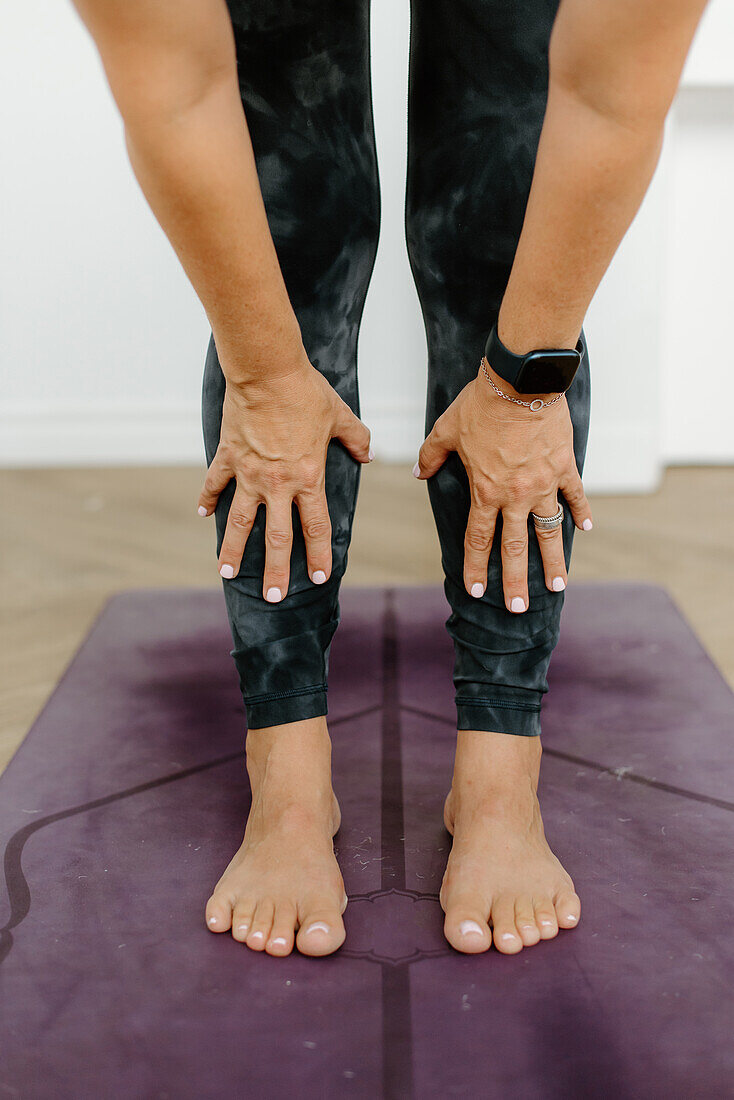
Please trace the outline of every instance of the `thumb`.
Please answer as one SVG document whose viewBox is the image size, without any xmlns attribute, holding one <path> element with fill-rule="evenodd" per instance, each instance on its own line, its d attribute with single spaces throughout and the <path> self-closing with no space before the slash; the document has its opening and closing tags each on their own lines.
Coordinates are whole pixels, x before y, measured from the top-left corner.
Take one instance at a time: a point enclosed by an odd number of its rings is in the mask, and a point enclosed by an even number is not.
<svg viewBox="0 0 734 1100">
<path fill-rule="evenodd" d="M 343 400 L 339 399 L 341 403 L 334 429 L 333 436 L 339 439 L 353 457 L 358 461 L 364 463 L 372 461 L 374 456 L 371 446 L 371 433 L 367 426 L 357 417 Z"/>
<path fill-rule="evenodd" d="M 420 449 L 417 463 L 413 470 L 414 476 L 420 479 L 428 478 L 435 474 L 445 462 L 449 454 L 453 449 L 444 435 L 440 417 Z"/>
</svg>

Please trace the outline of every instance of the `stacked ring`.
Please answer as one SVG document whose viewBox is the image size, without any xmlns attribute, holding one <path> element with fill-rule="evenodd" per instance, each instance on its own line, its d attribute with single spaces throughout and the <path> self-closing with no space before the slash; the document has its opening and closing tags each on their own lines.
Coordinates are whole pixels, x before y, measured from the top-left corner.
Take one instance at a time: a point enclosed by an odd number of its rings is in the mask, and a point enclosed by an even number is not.
<svg viewBox="0 0 734 1100">
<path fill-rule="evenodd" d="M 559 501 L 557 514 L 550 517 L 539 516 L 535 513 L 531 511 L 530 513 L 533 518 L 535 526 L 542 529 L 552 529 L 559 526 L 562 522 L 564 517 L 564 510 L 562 505 Z"/>
</svg>

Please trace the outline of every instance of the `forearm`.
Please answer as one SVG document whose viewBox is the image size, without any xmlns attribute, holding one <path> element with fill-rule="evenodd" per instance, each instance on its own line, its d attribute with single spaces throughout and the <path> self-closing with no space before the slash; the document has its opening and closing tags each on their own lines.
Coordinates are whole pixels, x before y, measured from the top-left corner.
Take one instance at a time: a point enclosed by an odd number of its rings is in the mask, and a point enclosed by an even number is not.
<svg viewBox="0 0 734 1100">
<path fill-rule="evenodd" d="M 263 203 L 251 140 L 240 100 L 231 25 L 224 0 L 77 0 L 77 5 L 98 46 L 110 86 L 124 122 L 126 143 L 132 167 L 152 210 L 176 252 L 208 315 L 225 375 L 231 380 L 247 382 L 286 373 L 304 364 L 305 356 L 299 326 L 288 298 Z"/>
<path fill-rule="evenodd" d="M 562 0 L 551 43 L 548 102 L 524 224 L 499 316 L 498 331 L 503 342 L 518 355 L 538 347 L 574 347 L 591 300 L 647 190 L 659 158 L 665 120 L 695 28 L 706 0 L 670 0 L 667 23 L 660 27 L 660 5 L 651 0 Z"/>
</svg>

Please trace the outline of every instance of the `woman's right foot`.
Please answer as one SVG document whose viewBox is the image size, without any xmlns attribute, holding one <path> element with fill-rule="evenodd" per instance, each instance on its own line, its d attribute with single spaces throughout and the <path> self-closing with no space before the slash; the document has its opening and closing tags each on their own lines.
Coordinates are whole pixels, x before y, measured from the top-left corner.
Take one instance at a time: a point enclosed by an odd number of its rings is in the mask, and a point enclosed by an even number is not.
<svg viewBox="0 0 734 1100">
<path fill-rule="evenodd" d="M 343 881 L 334 853 L 333 838 L 340 825 L 340 810 L 331 786 L 331 747 L 325 718 L 321 717 L 247 732 L 247 764 L 252 790 L 252 803 L 242 844 L 219 880 L 206 906 L 206 924 L 212 932 L 227 932 L 252 949 L 286 957 L 295 945 L 301 953 L 317 956 L 333 953 L 346 939 L 342 918 L 347 902 Z"/>
</svg>

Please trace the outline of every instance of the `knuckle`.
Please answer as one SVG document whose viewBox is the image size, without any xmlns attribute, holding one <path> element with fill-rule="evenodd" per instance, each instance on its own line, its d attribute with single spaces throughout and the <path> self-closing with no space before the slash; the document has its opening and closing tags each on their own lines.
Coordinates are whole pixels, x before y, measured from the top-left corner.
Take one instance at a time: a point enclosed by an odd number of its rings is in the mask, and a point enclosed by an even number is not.
<svg viewBox="0 0 734 1100">
<path fill-rule="evenodd" d="M 303 526 L 304 533 L 309 539 L 320 541 L 330 537 L 331 532 L 331 528 L 330 524 L 327 520 L 319 518 L 314 518 L 307 521 Z"/>
<path fill-rule="evenodd" d="M 263 481 L 266 487 L 271 491 L 277 491 L 283 488 L 288 482 L 288 476 L 284 468 L 280 466 L 268 466 L 263 474 Z"/>
<path fill-rule="evenodd" d="M 474 483 L 472 493 L 473 498 L 476 505 L 481 508 L 489 507 L 492 503 L 493 499 L 493 489 L 489 482 L 483 480 L 479 480 Z"/>
<path fill-rule="evenodd" d="M 490 538 L 486 531 L 476 528 L 467 529 L 466 536 L 466 545 L 468 549 L 482 553 L 488 551 L 490 546 Z"/>
<path fill-rule="evenodd" d="M 523 498 L 536 493 L 536 486 L 532 478 L 526 475 L 515 475 L 511 480 L 509 488 L 511 493 L 514 497 Z"/>
<path fill-rule="evenodd" d="M 252 516 L 247 512 L 238 508 L 234 508 L 230 510 L 229 521 L 236 530 L 243 530 L 249 528 L 252 522 Z"/>
<path fill-rule="evenodd" d="M 281 549 L 287 547 L 290 543 L 290 532 L 279 528 L 271 529 L 266 533 L 265 541 L 268 547 L 275 549 Z"/>
<path fill-rule="evenodd" d="M 527 547 L 527 543 L 525 539 L 517 537 L 511 537 L 504 540 L 502 545 L 505 552 L 509 557 L 520 557 L 525 554 Z"/>
</svg>

